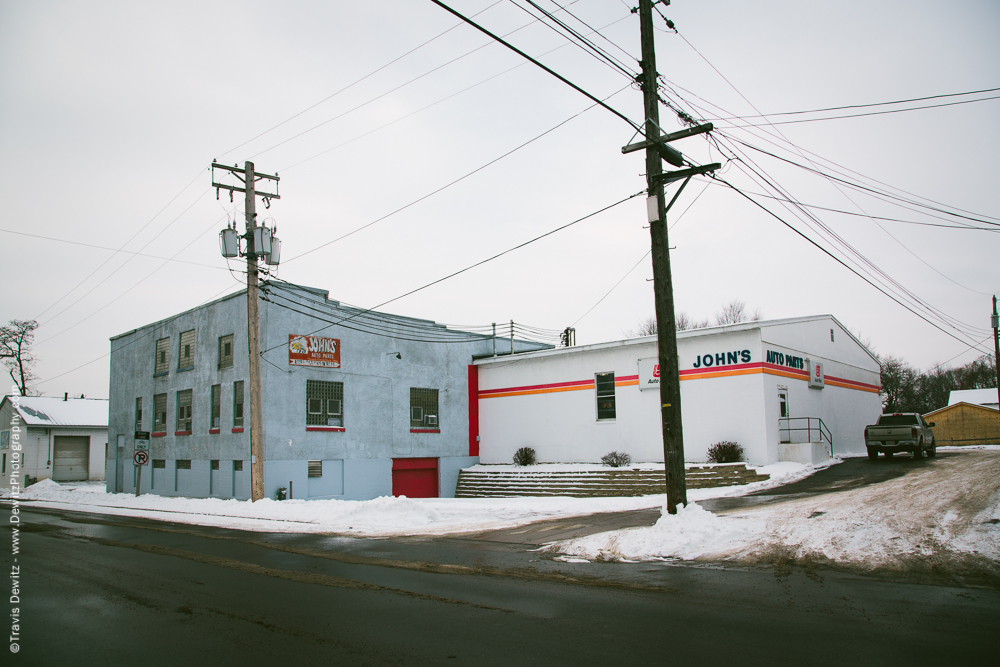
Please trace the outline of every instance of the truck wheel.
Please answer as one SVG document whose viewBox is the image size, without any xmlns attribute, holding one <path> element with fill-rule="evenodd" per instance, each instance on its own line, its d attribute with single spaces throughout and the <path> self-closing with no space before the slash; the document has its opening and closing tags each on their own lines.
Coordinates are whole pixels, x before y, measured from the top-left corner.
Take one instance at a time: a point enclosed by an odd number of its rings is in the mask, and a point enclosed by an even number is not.
<svg viewBox="0 0 1000 667">
<path fill-rule="evenodd" d="M 936 443 L 932 440 L 930 447 L 927 452 L 928 457 L 935 457 L 936 455 Z"/>
<path fill-rule="evenodd" d="M 923 458 L 923 449 L 921 443 L 918 443 L 915 447 L 913 451 L 913 459 L 915 460 Z"/>
<path fill-rule="evenodd" d="M 871 460 L 876 460 L 878 456 L 878 451 L 872 447 L 868 447 L 867 450 L 868 458 Z"/>
</svg>

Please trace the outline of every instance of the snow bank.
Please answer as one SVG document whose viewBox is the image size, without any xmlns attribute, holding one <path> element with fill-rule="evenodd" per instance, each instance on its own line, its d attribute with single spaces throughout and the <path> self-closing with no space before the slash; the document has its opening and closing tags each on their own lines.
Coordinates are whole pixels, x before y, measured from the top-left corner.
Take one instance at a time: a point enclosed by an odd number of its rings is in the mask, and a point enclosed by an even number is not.
<svg viewBox="0 0 1000 667">
<path fill-rule="evenodd" d="M 1000 455 L 995 451 L 969 451 L 896 479 L 864 487 L 720 513 L 715 516 L 692 504 L 672 516 L 666 514 L 652 527 L 615 531 L 551 544 L 549 549 L 563 554 L 596 560 L 616 559 L 643 560 L 671 558 L 755 562 L 772 560 L 776 557 L 824 559 L 871 569 L 911 559 L 931 560 L 965 555 L 1000 561 Z"/>
<path fill-rule="evenodd" d="M 664 496 L 582 498 L 548 497 L 465 499 L 411 499 L 404 497 L 382 497 L 365 501 L 326 500 L 246 501 L 173 497 L 106 493 L 103 486 L 92 483 L 64 484 L 44 480 L 27 488 L 21 495 L 22 501 L 58 508 L 106 514 L 123 515 L 257 531 L 284 532 L 334 533 L 361 536 L 437 535 L 509 528 L 541 520 L 587 515 L 593 513 L 655 508 L 662 506 Z M 749 485 L 689 490 L 691 501 L 740 495 L 769 488 L 807 476 L 816 470 L 803 464 L 782 463 L 759 468 L 759 472 L 772 475 L 770 480 Z"/>
</svg>

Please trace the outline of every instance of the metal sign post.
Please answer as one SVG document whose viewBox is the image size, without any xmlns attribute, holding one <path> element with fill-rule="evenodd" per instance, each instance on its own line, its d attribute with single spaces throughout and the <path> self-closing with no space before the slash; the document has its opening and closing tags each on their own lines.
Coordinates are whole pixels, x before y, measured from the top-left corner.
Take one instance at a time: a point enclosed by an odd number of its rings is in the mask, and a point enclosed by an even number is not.
<svg viewBox="0 0 1000 667">
<path fill-rule="evenodd" d="M 135 493 L 136 497 L 140 496 L 141 490 L 141 477 L 142 467 L 148 464 L 149 456 L 149 432 L 141 431 L 136 431 L 134 434 L 135 453 L 134 454 L 134 465 L 138 468 L 136 479 L 136 489 Z"/>
</svg>

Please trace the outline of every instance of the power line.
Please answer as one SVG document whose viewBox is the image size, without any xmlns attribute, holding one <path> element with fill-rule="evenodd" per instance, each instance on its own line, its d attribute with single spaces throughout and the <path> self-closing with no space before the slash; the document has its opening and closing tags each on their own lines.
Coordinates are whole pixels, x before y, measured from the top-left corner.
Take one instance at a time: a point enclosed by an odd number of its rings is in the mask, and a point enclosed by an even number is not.
<svg viewBox="0 0 1000 667">
<path fill-rule="evenodd" d="M 722 117 L 718 120 L 746 120 L 752 118 L 759 118 L 788 115 L 796 115 L 853 109 L 892 105 L 952 97 L 986 93 L 1000 91 L 999 87 L 958 93 L 941 94 L 893 101 L 831 107 L 816 109 L 754 115 Z"/>
<path fill-rule="evenodd" d="M 592 109 L 598 105 L 591 105 L 532 138 L 527 141 L 452 181 L 380 217 L 330 241 L 322 244 L 284 261 L 285 264 L 317 251 L 351 236 L 421 202 L 466 179 L 558 129 L 572 120 Z M 612 97 L 628 87 L 627 86 L 607 97 Z"/>
<path fill-rule="evenodd" d="M 333 93 L 266 130 L 236 146 L 218 155 L 222 156 L 231 153 L 280 127 L 346 91 L 399 61 L 412 54 L 462 25 L 462 23 L 456 24 L 372 71 Z M 479 16 L 504 0 L 498 0 L 472 16 Z"/>
<path fill-rule="evenodd" d="M 457 271 L 381 303 L 347 319 L 352 319 L 364 313 L 371 312 L 388 304 L 399 300 L 475 268 L 560 231 L 608 210 L 643 194 L 644 190 L 616 202 L 531 239 Z M 316 330 L 306 335 L 313 335 L 339 323 L 334 323 Z M 262 354 L 267 352 L 281 346 L 275 346 L 262 351 Z"/>
<path fill-rule="evenodd" d="M 912 111 L 961 105 L 991 100 L 1000 99 L 1000 94 L 983 98 L 920 106 L 907 108 L 839 115 L 818 118 L 778 121 L 768 121 L 764 123 L 746 123 L 741 125 L 733 124 L 732 128 L 757 127 L 764 125 L 779 125 L 794 124 L 852 118 L 900 113 Z"/>
<path fill-rule="evenodd" d="M 895 297 L 863 275 L 799 230 L 755 200 L 738 188 L 725 180 L 717 179 L 724 184 L 773 217 L 831 258 L 843 266 L 887 297 L 935 328 L 965 345 L 968 345 L 968 341 L 962 339 L 940 326 Z"/>
<path fill-rule="evenodd" d="M 430 0 L 436 4 L 464 21 L 534 64 L 587 97 L 623 120 L 639 133 L 645 136 L 642 128 L 630 119 L 591 94 L 557 73 L 540 62 L 488 30 L 464 16 L 439 0 Z"/>
</svg>

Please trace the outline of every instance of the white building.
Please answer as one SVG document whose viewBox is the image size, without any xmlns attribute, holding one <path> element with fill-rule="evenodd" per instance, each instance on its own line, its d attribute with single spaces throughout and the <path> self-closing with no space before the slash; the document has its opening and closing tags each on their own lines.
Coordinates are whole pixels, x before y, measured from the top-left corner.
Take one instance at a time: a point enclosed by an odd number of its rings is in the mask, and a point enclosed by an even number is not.
<svg viewBox="0 0 1000 667">
<path fill-rule="evenodd" d="M 764 464 L 786 460 L 812 462 L 835 456 L 865 453 L 863 429 L 881 414 L 879 363 L 832 315 L 822 315 L 683 331 L 678 336 L 685 460 L 705 462 L 709 445 L 722 441 L 736 441 L 744 447 L 749 464 Z M 477 359 L 480 448 L 481 463 L 510 463 L 514 452 L 524 445 L 535 449 L 540 462 L 596 462 L 612 450 L 627 452 L 635 462 L 663 462 L 656 337 L 524 353 L 511 357 Z"/>
<path fill-rule="evenodd" d="M 105 480 L 105 461 L 108 439 L 108 400 L 64 397 L 20 396 L 4 396 L 0 405 L 0 469 L 2 477 L 1 487 L 9 488 L 14 463 L 18 464 L 22 483 L 26 475 L 38 480 L 49 478 L 57 482 L 95 480 Z"/>
</svg>

